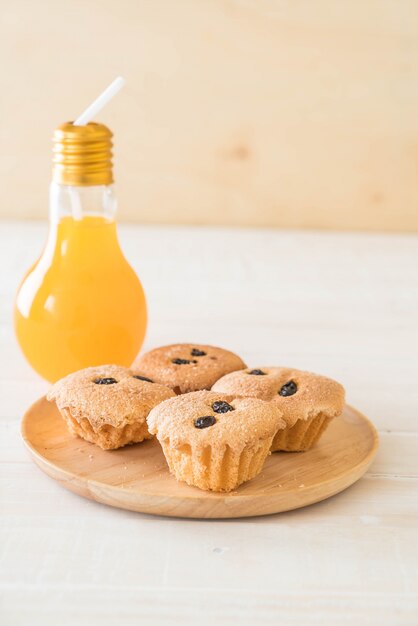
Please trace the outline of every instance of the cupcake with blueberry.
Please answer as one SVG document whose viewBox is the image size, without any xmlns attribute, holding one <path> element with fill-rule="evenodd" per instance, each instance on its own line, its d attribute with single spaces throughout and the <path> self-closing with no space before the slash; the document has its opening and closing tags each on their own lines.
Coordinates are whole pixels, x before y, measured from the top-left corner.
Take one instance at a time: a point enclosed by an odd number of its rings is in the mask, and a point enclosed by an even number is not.
<svg viewBox="0 0 418 626">
<path fill-rule="evenodd" d="M 47 396 L 48 400 L 55 402 L 71 433 L 99 446 L 105 450 L 117 449 L 128 444 L 137 443 L 151 437 L 147 427 L 146 419 L 151 409 L 161 402 L 175 395 L 171 389 L 155 383 L 148 377 L 123 367 L 114 365 L 105 365 L 83 369 L 71 374 L 54 384 Z"/>
<path fill-rule="evenodd" d="M 189 344 L 174 344 L 154 349 L 144 354 L 137 359 L 134 365 L 135 369 L 141 372 L 144 376 L 149 377 L 155 381 L 171 388 L 178 394 L 186 393 L 201 390 L 209 390 L 218 379 L 231 372 L 245 368 L 246 365 L 239 356 L 227 350 L 209 345 Z"/>
<path fill-rule="evenodd" d="M 341 414 L 345 404 L 345 391 L 341 384 L 329 378 L 312 373 L 284 367 L 261 367 L 263 368 L 248 369 L 226 375 L 215 383 L 212 390 L 222 393 L 228 393 L 248 397 L 258 398 L 271 403 L 280 409 L 287 424 L 286 429 L 280 429 L 276 434 L 272 443 L 272 451 L 304 451 L 310 449 L 319 439 L 333 418 Z"/>
<path fill-rule="evenodd" d="M 245 398 L 208 391 L 201 391 L 183 395 L 164 401 L 152 410 L 147 419 L 149 431 L 156 435 L 161 445 L 170 470 L 178 480 L 205 490 L 229 492 L 259 474 L 269 453 L 273 439 L 279 430 L 286 426 L 279 409 L 272 404 L 253 398 Z"/>
</svg>

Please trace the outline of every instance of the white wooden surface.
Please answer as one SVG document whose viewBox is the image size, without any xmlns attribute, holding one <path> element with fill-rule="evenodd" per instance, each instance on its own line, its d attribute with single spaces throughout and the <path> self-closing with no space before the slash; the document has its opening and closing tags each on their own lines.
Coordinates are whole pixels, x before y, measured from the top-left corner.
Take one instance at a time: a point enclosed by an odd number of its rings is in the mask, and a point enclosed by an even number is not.
<svg viewBox="0 0 418 626">
<path fill-rule="evenodd" d="M 11 325 L 12 298 L 20 276 L 38 254 L 46 233 L 46 224 L 0 222 L 0 344 L 1 364 L 0 387 L 0 499 L 1 521 L 0 552 L 0 622 L 6 625 L 82 625 L 249 624 L 416 626 L 418 619 L 418 387 L 418 237 L 185 228 L 121 227 L 121 238 L 126 254 L 140 274 L 148 294 L 151 320 L 146 347 L 173 341 L 213 342 L 240 352 L 251 365 L 288 364 L 334 376 L 345 384 L 349 401 L 372 419 L 380 431 L 381 447 L 376 460 L 366 477 L 341 495 L 308 508 L 274 516 L 236 521 L 198 521 L 150 517 L 104 507 L 67 492 L 38 470 L 27 458 L 19 437 L 19 420 L 26 407 L 48 388 L 25 363 L 16 346 Z"/>
</svg>

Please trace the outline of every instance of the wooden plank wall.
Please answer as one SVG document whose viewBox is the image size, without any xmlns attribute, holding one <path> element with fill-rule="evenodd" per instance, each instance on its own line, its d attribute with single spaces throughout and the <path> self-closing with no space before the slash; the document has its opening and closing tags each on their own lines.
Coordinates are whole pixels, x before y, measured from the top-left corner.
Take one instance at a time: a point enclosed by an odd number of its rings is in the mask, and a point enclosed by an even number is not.
<svg viewBox="0 0 418 626">
<path fill-rule="evenodd" d="M 47 189 L 50 176 L 50 137 L 54 126 L 77 115 L 113 77 L 121 73 L 129 81 L 126 89 L 99 118 L 115 131 L 116 170 L 121 218 L 141 222 L 211 224 L 398 231 L 418 231 L 418 114 L 418 3 L 414 0 L 144 0 L 37 0 L 9 0 L 0 6 L 0 137 L 1 217 L 41 218 L 47 214 Z"/>
</svg>

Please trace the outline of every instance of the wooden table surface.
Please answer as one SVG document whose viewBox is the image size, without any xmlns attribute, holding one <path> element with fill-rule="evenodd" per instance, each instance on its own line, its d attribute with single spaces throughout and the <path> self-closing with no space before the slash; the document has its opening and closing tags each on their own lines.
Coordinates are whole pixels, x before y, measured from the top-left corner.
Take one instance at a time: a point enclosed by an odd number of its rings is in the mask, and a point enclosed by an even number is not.
<svg viewBox="0 0 418 626">
<path fill-rule="evenodd" d="M 20 277 L 40 251 L 46 232 L 46 223 L 0 222 L 0 344 L 1 364 L 0 387 L 0 499 L 1 521 L 0 552 L 0 622 L 6 625 L 77 625 L 253 624 L 417 626 L 418 618 L 418 237 L 414 236 L 125 226 L 119 228 L 124 251 L 143 281 L 150 305 L 150 323 L 145 348 L 170 342 L 185 341 L 219 344 L 239 352 L 251 366 L 279 364 L 314 370 L 344 382 L 349 402 L 371 418 L 380 433 L 380 452 L 366 476 L 342 494 L 308 508 L 266 517 L 226 521 L 207 521 L 159 518 L 110 508 L 71 494 L 45 475 L 29 459 L 20 440 L 19 425 L 24 410 L 49 387 L 32 372 L 16 347 L 11 320 L 12 298 Z"/>
</svg>

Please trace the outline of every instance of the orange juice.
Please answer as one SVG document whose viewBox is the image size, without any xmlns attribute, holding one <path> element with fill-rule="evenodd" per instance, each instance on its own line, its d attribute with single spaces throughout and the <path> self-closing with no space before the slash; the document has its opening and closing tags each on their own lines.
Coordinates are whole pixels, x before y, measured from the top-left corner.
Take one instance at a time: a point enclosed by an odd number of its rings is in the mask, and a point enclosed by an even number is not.
<svg viewBox="0 0 418 626">
<path fill-rule="evenodd" d="M 21 347 L 28 361 L 41 376 L 52 382 L 73 371 L 88 366 L 111 363 L 129 366 L 137 354 L 143 342 L 147 320 L 145 296 L 140 281 L 124 257 L 118 242 L 115 221 L 102 216 L 86 215 L 77 220 L 69 215 L 51 224 L 48 240 L 44 251 L 37 263 L 31 268 L 24 278 L 17 294 L 15 310 L 15 329 Z"/>
</svg>

